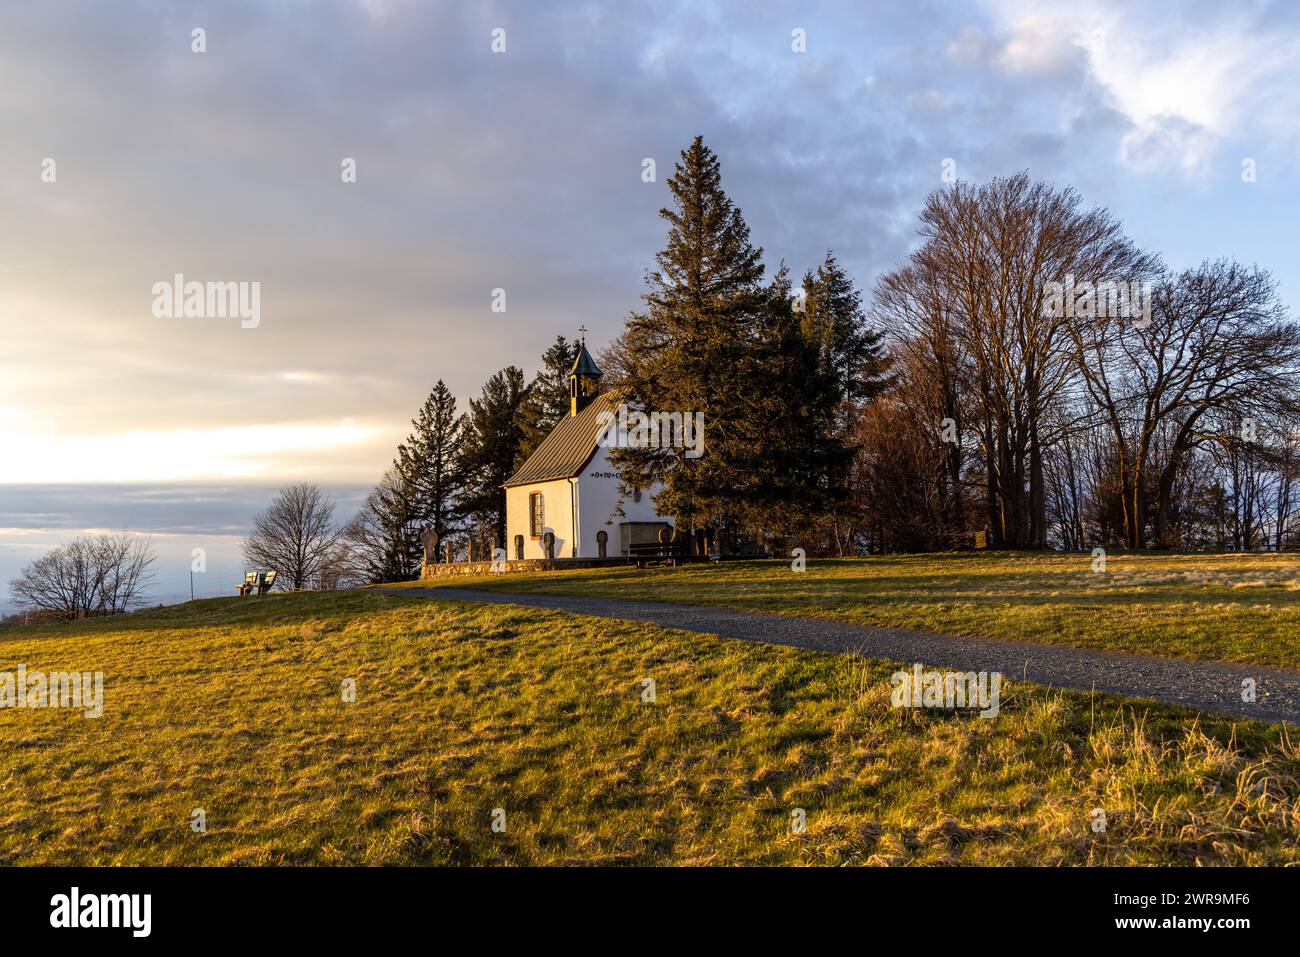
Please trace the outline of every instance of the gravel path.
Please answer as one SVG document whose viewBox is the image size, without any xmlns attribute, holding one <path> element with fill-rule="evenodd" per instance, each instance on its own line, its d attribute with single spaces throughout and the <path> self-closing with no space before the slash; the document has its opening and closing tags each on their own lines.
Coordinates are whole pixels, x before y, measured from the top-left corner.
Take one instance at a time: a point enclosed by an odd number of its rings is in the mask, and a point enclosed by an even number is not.
<svg viewBox="0 0 1300 957">
<path fill-rule="evenodd" d="M 1230 715 L 1300 723 L 1300 670 L 1273 666 L 1194 661 L 1027 642 L 952 636 L 908 629 L 864 626 L 822 619 L 787 617 L 713 607 L 551 595 L 507 594 L 466 588 L 402 589 L 401 594 L 437 599 L 531 606 L 584 615 L 650 623 L 668 628 L 824 651 L 857 653 L 867 657 L 966 671 L 989 671 L 1047 686 L 1100 691 Z M 1257 686 L 1257 702 L 1241 701 L 1242 680 L 1253 677 Z"/>
</svg>

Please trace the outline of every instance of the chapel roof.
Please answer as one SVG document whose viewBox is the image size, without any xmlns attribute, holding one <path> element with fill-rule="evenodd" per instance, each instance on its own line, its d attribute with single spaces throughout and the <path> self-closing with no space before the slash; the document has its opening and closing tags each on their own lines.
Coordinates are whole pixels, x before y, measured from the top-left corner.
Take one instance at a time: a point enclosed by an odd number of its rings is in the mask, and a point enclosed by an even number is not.
<svg viewBox="0 0 1300 957">
<path fill-rule="evenodd" d="M 575 416 L 567 415 L 561 419 L 536 449 L 503 485 L 508 487 L 576 477 L 591 459 L 597 448 L 598 441 L 609 420 L 600 418 L 602 411 L 614 415 L 619 400 L 614 392 L 606 392 L 595 397 Z M 580 361 L 586 349 L 579 356 Z"/>
</svg>

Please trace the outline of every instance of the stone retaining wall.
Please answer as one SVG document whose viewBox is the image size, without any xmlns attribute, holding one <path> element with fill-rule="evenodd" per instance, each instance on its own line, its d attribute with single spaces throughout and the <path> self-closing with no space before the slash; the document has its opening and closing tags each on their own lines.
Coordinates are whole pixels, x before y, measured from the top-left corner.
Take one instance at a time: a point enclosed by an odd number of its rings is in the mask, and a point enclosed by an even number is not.
<svg viewBox="0 0 1300 957">
<path fill-rule="evenodd" d="M 626 566 L 635 564 L 635 558 L 600 558 L 537 559 L 509 560 L 499 564 L 498 574 L 504 574 L 570 569 Z M 463 576 L 485 575 L 493 573 L 492 561 L 476 561 L 430 564 L 423 564 L 421 572 L 421 580 Z"/>
</svg>

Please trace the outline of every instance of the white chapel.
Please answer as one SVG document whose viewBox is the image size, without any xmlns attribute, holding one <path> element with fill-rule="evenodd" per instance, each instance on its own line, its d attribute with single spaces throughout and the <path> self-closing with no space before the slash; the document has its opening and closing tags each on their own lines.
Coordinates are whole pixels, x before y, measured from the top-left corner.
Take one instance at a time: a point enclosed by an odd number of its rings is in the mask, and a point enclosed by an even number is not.
<svg viewBox="0 0 1300 957">
<path fill-rule="evenodd" d="M 547 559 L 547 543 L 552 543 L 554 559 L 627 557 L 630 545 L 659 542 L 659 532 L 671 523 L 656 513 L 652 499 L 659 487 L 621 494 L 619 472 L 608 462 L 609 449 L 601 441 L 609 421 L 617 412 L 619 400 L 614 392 L 599 392 L 602 374 L 582 342 L 569 374 L 570 410 L 506 483 L 507 540 L 504 544 L 509 559 Z"/>
</svg>

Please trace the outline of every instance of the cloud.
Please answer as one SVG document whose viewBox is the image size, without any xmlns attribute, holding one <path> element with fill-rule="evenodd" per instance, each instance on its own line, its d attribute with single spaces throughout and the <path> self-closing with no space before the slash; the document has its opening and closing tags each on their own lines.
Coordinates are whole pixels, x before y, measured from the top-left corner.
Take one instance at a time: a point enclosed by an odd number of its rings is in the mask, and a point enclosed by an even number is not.
<svg viewBox="0 0 1300 957">
<path fill-rule="evenodd" d="M 833 247 L 863 288 L 905 255 L 915 238 L 916 212 L 951 156 L 961 176 L 978 180 L 1019 170 L 1080 188 L 1091 202 L 1130 201 L 1120 214 L 1143 218 L 1149 177 L 1206 180 L 1226 151 L 1278 152 L 1261 177 L 1286 166 L 1295 120 L 1295 17 L 1279 6 L 1223 13 L 1203 4 L 1182 18 L 1111 3 L 993 2 L 980 9 L 934 0 L 879 8 L 762 3 L 744 9 L 693 1 L 561 6 L 383 1 L 189 6 L 86 2 L 0 7 L 0 106 L 6 117 L 6 149 L 0 156 L 0 425 L 14 454 L 0 461 L 0 482 L 258 476 L 272 482 L 308 474 L 324 482 L 376 480 L 419 404 L 439 377 L 464 401 L 504 364 L 534 370 L 546 343 L 586 323 L 595 343 L 614 336 L 638 300 L 665 229 L 657 215 L 676 153 L 700 132 L 721 157 L 725 186 L 743 210 L 772 268 L 782 259 L 798 274 Z M 151 285 L 178 272 L 205 280 L 262 282 L 262 323 L 152 317 Z M 190 29 L 207 29 L 208 53 L 190 52 Z M 491 53 L 490 30 L 508 30 L 507 53 Z M 42 158 L 57 159 L 57 183 L 39 180 Z M 507 289 L 507 313 L 490 311 L 492 289 Z M 790 51 L 792 28 L 806 30 L 808 53 Z M 657 160 L 657 182 L 641 181 L 643 158 Z M 343 159 L 357 161 L 357 183 L 341 182 Z M 351 419 L 369 433 L 347 437 L 336 424 Z"/>
<path fill-rule="evenodd" d="M 996 62 L 1001 69 L 1009 73 L 1035 75 L 1078 72 L 1086 61 L 1086 54 L 1074 37 L 1063 34 L 1044 18 L 1032 16 L 1015 25 L 997 51 Z"/>
<path fill-rule="evenodd" d="M 988 6 L 995 24 L 1012 36 L 999 53 L 1003 67 L 1041 71 L 1077 61 L 1132 127 L 1117 144 L 1120 161 L 1146 173 L 1172 170 L 1192 179 L 1204 178 L 1216 157 L 1233 139 L 1258 138 L 1295 144 L 1300 125 L 1295 108 L 1300 84 L 1300 46 L 1294 7 L 1281 3 L 1264 3 L 1247 8 L 1203 2 L 1162 5 L 1086 0 L 992 0 Z"/>
<path fill-rule="evenodd" d="M 1145 119 L 1122 139 L 1121 150 L 1124 161 L 1133 167 L 1146 171 L 1159 171 L 1172 165 L 1188 176 L 1203 176 L 1208 170 L 1209 159 L 1217 144 L 1215 135 L 1207 128 L 1176 115 L 1159 115 Z"/>
<path fill-rule="evenodd" d="M 0 541 L 36 541 L 37 546 L 48 547 L 50 541 L 88 530 L 122 529 L 149 535 L 237 537 L 245 533 L 248 521 L 271 500 L 279 488 L 273 484 L 250 482 L 222 483 L 20 484 L 0 485 Z M 367 485 L 327 485 L 326 491 L 337 504 L 335 518 L 345 520 L 354 513 L 369 490 Z"/>
</svg>

